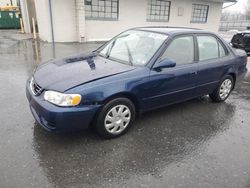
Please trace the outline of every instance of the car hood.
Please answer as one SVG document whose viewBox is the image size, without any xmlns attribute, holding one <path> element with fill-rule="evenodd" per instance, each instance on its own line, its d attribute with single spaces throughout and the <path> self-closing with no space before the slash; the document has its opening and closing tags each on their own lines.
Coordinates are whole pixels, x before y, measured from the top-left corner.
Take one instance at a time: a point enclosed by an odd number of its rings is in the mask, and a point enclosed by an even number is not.
<svg viewBox="0 0 250 188">
<path fill-rule="evenodd" d="M 53 61 L 42 65 L 37 68 L 33 76 L 36 83 L 44 89 L 49 90 L 53 90 L 63 92 L 79 85 L 103 78 L 129 71 L 135 69 L 135 67 L 112 61 L 103 57 L 96 55 L 91 54 L 87 56 L 76 56 Z"/>
</svg>

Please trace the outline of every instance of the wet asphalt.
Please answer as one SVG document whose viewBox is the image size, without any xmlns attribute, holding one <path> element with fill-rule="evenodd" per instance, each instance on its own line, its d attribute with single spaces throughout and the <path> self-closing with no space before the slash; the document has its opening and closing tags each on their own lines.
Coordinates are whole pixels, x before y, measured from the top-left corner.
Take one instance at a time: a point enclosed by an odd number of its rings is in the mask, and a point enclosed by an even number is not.
<svg viewBox="0 0 250 188">
<path fill-rule="evenodd" d="M 111 140 L 102 140 L 92 130 L 75 133 L 65 134 L 54 134 L 46 132 L 36 124 L 30 112 L 25 95 L 25 82 L 37 65 L 51 59 L 90 51 L 101 44 L 96 43 L 82 44 L 70 43 L 66 44 L 60 43 L 53 45 L 43 42 L 31 40 L 21 40 L 13 39 L 11 31 L 0 31 L 0 86 L 1 90 L 0 101 L 0 187 L 6 188 L 45 187 L 143 187 L 196 188 L 200 187 L 213 188 L 250 188 L 250 74 L 248 73 L 245 79 L 237 85 L 235 90 L 226 102 L 220 104 L 211 102 L 207 96 L 150 112 L 137 119 L 134 125 L 127 134 L 119 138 Z M 248 67 L 250 71 L 250 59 L 249 59 Z"/>
</svg>

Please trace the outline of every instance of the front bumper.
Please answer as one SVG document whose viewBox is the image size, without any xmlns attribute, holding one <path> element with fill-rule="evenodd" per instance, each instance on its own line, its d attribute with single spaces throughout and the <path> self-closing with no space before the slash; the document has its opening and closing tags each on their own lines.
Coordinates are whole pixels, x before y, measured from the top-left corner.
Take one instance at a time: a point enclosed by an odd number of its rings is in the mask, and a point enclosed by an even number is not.
<svg viewBox="0 0 250 188">
<path fill-rule="evenodd" d="M 34 96 L 31 91 L 29 87 L 29 83 L 27 83 L 26 88 L 26 95 L 30 105 L 31 112 L 38 124 L 48 131 L 53 132 L 68 132 L 87 129 L 91 123 L 97 111 L 100 109 L 101 105 L 83 105 L 75 107 L 59 107 L 48 102 L 43 99 L 43 93 L 38 96 Z"/>
</svg>

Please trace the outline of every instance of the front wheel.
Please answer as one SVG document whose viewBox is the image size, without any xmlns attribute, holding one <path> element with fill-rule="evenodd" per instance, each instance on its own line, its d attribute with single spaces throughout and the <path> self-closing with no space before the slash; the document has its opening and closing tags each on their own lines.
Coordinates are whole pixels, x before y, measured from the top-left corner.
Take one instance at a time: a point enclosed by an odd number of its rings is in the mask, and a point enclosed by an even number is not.
<svg viewBox="0 0 250 188">
<path fill-rule="evenodd" d="M 224 78 L 220 83 L 219 88 L 218 86 L 212 94 L 210 94 L 210 97 L 213 101 L 218 102 L 222 102 L 226 100 L 229 96 L 233 88 L 234 84 L 234 80 L 232 76 L 229 75 L 225 77 Z"/>
<path fill-rule="evenodd" d="M 104 137 L 105 138 L 114 138 L 119 136 L 123 134 L 128 131 L 129 128 L 132 124 L 135 118 L 135 109 L 134 105 L 129 99 L 125 98 L 118 98 L 109 102 L 103 107 L 98 116 L 96 124 L 96 129 L 100 136 Z"/>
</svg>

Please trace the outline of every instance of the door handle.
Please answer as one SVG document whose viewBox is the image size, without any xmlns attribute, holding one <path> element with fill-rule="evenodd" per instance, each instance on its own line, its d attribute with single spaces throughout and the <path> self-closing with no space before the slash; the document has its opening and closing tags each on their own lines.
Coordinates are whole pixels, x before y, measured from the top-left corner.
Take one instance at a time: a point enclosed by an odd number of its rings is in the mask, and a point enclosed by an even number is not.
<svg viewBox="0 0 250 188">
<path fill-rule="evenodd" d="M 191 75 L 197 75 L 197 71 L 193 71 L 195 72 L 190 72 Z"/>
</svg>

